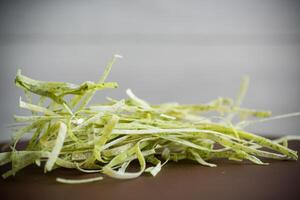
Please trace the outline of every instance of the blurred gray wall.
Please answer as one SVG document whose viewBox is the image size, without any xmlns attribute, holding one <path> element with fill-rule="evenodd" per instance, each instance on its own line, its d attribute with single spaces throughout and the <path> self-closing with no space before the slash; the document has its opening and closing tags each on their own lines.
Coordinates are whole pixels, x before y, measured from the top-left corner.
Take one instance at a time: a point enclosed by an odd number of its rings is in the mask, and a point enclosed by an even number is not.
<svg viewBox="0 0 300 200">
<path fill-rule="evenodd" d="M 81 82 L 87 80 L 97 80 L 109 58 L 116 53 L 125 56 L 113 68 L 109 80 L 119 82 L 121 86 L 119 90 L 109 91 L 97 96 L 98 102 L 106 96 L 125 98 L 125 88 L 132 88 L 137 95 L 154 103 L 173 101 L 184 103 L 204 103 L 219 96 L 235 96 L 242 75 L 248 74 L 252 81 L 244 105 L 253 108 L 263 108 L 273 110 L 275 115 L 300 110 L 300 78 L 300 1 L 282 1 L 260 0 L 245 1 L 239 0 L 219 1 L 215 0 L 205 1 L 173 1 L 169 0 L 135 1 L 41 1 L 12 1 L 0 1 L 0 140 L 8 140 L 10 132 L 6 125 L 13 122 L 12 117 L 13 113 L 22 113 L 18 108 L 18 97 L 23 93 L 14 86 L 13 81 L 17 68 L 21 68 L 25 74 L 38 79 L 58 81 Z M 276 135 L 285 134 L 300 134 L 300 117 L 257 125 L 259 126 L 250 129 L 259 133 Z"/>
</svg>

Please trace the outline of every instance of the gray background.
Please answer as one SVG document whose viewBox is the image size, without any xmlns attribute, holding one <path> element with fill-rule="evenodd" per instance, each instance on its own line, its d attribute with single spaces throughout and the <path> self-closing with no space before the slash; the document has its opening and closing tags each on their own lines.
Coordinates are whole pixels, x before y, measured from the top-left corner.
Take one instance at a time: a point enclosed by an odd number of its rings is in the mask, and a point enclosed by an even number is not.
<svg viewBox="0 0 300 200">
<path fill-rule="evenodd" d="M 235 96 L 242 75 L 248 74 L 252 81 L 244 105 L 248 107 L 270 109 L 276 114 L 299 111 L 300 99 L 299 80 L 300 74 L 300 3 L 296 1 L 282 1 L 260 0 L 245 1 L 239 0 L 219 1 L 215 0 L 205 1 L 173 1 L 169 0 L 141 1 L 26 1 L 0 1 L 0 141 L 9 139 L 10 132 L 6 125 L 12 122 L 13 113 L 22 113 L 18 108 L 18 97 L 23 93 L 14 86 L 13 81 L 17 68 L 21 68 L 26 75 L 45 80 L 66 81 L 79 83 L 86 80 L 97 80 L 109 58 L 116 53 L 125 56 L 114 67 L 108 80 L 120 82 L 120 89 L 97 95 L 98 102 L 105 96 L 119 98 L 125 97 L 125 88 L 132 88 L 137 95 L 154 103 L 160 103 L 169 101 L 183 103 L 204 103 L 219 96 Z M 300 134 L 300 117 L 262 124 L 249 129 L 266 135 Z"/>
</svg>

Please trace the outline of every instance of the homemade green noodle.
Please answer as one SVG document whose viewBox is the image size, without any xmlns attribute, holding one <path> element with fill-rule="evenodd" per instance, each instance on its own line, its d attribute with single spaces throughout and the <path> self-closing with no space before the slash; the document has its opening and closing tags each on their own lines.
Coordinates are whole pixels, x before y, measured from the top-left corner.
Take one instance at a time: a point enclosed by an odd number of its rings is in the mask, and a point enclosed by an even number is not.
<svg viewBox="0 0 300 200">
<path fill-rule="evenodd" d="M 102 173 L 114 178 L 123 179 L 136 178 L 145 172 L 155 176 L 168 161 L 177 161 L 185 159 L 193 160 L 204 166 L 217 167 L 210 160 L 218 158 L 226 158 L 236 161 L 248 160 L 259 165 L 268 165 L 259 159 L 266 158 L 285 160 L 298 160 L 297 152 L 288 148 L 288 141 L 300 139 L 296 136 L 288 136 L 276 140 L 272 140 L 244 131 L 244 126 L 257 122 L 299 115 L 300 113 L 271 117 L 271 113 L 267 111 L 259 111 L 240 107 L 247 90 L 249 79 L 244 77 L 238 96 L 235 101 L 228 98 L 219 98 L 206 104 L 188 105 L 169 103 L 158 105 L 152 105 L 134 95 L 130 88 L 126 92 L 129 98 L 120 100 L 109 99 L 106 103 L 87 106 L 96 91 L 118 87 L 117 82 L 105 82 L 113 64 L 120 56 L 115 55 L 107 66 L 103 75 L 97 83 L 88 81 L 78 85 L 62 82 L 49 82 L 34 80 L 21 74 L 19 69 L 15 81 L 16 85 L 24 90 L 27 101 L 20 100 L 20 107 L 31 111 L 31 116 L 15 116 L 16 125 L 17 129 L 13 136 L 10 152 L 0 153 L 0 166 L 11 162 L 11 169 L 1 176 L 7 178 L 27 166 L 33 164 L 40 166 L 44 162 L 44 171 L 47 172 L 57 168 L 73 168 L 85 173 Z M 73 184 L 90 182 L 102 180 L 101 175 L 93 178 L 74 180 L 57 178 L 57 182 Z M 20 139 L 29 134 L 32 135 L 25 150 L 17 150 L 16 146 Z M 135 172 L 128 172 L 128 168 L 134 159 L 138 161 L 140 168 Z M 32 101 L 31 94 L 39 95 L 40 99 L 35 105 Z M 233 123 L 233 118 L 238 118 L 239 122 Z M 73 95 L 67 101 L 65 95 Z M 250 118 L 260 118 L 254 121 Z M 51 100 L 46 103 L 46 99 Z M 210 115 L 206 115 L 209 111 Z"/>
</svg>

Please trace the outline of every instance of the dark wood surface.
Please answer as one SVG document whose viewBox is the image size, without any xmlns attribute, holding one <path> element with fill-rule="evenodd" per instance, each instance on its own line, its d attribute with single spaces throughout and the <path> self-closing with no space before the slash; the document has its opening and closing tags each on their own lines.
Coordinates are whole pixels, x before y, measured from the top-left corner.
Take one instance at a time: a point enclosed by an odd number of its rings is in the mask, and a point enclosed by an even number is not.
<svg viewBox="0 0 300 200">
<path fill-rule="evenodd" d="M 90 199 L 123 199 L 137 199 L 141 200 L 152 199 L 228 199 L 232 200 L 237 199 L 253 199 L 257 200 L 264 199 L 290 199 L 300 200 L 300 161 L 270 161 L 270 166 L 259 166 L 248 163 L 238 163 L 225 160 L 217 160 L 218 167 L 214 168 L 204 167 L 188 161 L 184 161 L 176 163 L 168 163 L 156 177 L 145 175 L 133 180 L 117 180 L 105 177 L 103 181 L 92 183 L 77 185 L 60 184 L 55 181 L 55 177 L 76 178 L 84 178 L 96 176 L 93 174 L 86 175 L 75 170 L 61 169 L 57 169 L 50 173 L 43 174 L 43 169 L 31 166 L 23 170 L 13 177 L 6 180 L 0 179 L 0 191 L 1 199 L 41 199 L 45 200 L 50 199 Z M 294 142 L 289 146 L 296 150 L 300 151 L 300 142 Z M 8 165 L 0 168 L 1 174 L 10 167 Z"/>
</svg>

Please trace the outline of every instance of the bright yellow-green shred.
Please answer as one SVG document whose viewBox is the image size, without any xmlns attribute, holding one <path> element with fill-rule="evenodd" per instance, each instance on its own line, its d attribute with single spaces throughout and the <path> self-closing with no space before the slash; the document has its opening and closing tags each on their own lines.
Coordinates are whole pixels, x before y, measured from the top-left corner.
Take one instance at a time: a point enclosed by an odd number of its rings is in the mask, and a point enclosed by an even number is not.
<svg viewBox="0 0 300 200">
<path fill-rule="evenodd" d="M 153 105 L 135 95 L 129 88 L 126 92 L 129 99 L 116 100 L 110 99 L 102 104 L 88 105 L 96 91 L 118 87 L 117 82 L 105 82 L 113 64 L 121 56 L 115 55 L 107 66 L 104 73 L 98 82 L 87 81 L 79 85 L 62 82 L 50 82 L 34 80 L 21 74 L 19 69 L 15 81 L 16 85 L 25 91 L 27 102 L 20 99 L 20 107 L 32 111 L 30 116 L 14 116 L 18 128 L 14 134 L 10 152 L 0 153 L 0 165 L 11 163 L 13 167 L 2 175 L 4 179 L 15 174 L 26 166 L 33 164 L 44 167 L 45 172 L 60 168 L 72 168 L 77 169 L 83 173 L 101 173 L 114 178 L 123 179 L 129 179 L 138 177 L 144 173 L 156 176 L 167 162 L 189 159 L 204 166 L 217 167 L 210 161 L 214 159 L 223 158 L 238 161 L 248 160 L 259 165 L 267 165 L 259 158 L 267 158 L 285 160 L 298 160 L 297 152 L 288 148 L 288 140 L 299 140 L 299 136 L 287 136 L 275 140 L 271 140 L 243 130 L 248 125 L 259 122 L 300 115 L 300 112 L 272 117 L 269 111 L 261 111 L 240 107 L 245 96 L 249 81 L 247 77 L 243 79 L 236 101 L 229 98 L 219 98 L 206 104 L 185 105 L 174 103 L 169 103 L 158 105 Z M 57 178 L 57 182 L 73 184 L 92 182 L 102 180 L 98 175 L 96 178 L 81 179 L 77 180 Z M 32 135 L 25 150 L 16 150 L 16 144 L 26 135 Z M 135 159 L 140 165 L 138 172 L 128 172 L 128 168 Z M 32 94 L 40 96 L 40 100 L 36 103 L 32 102 Z M 65 98 L 68 94 L 72 98 Z"/>
</svg>

